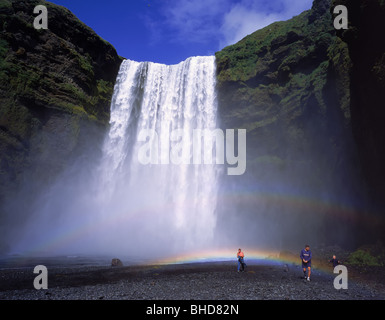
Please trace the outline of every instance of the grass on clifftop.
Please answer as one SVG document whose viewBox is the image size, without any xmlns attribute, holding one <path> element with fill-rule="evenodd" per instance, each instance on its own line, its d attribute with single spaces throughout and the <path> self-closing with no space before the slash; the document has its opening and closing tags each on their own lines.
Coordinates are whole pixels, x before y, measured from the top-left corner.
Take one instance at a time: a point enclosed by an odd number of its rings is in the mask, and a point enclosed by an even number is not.
<svg viewBox="0 0 385 320">
<path fill-rule="evenodd" d="M 102 52 L 103 48 L 115 50 L 107 42 L 102 39 L 90 28 L 84 24 L 66 8 L 45 1 L 33 0 L 24 5 L 22 1 L 1 0 L 0 13 L 2 32 L 0 36 L 0 96 L 17 100 L 31 102 L 36 105 L 86 117 L 93 121 L 108 123 L 109 115 L 109 107 L 115 80 L 107 81 L 100 72 L 96 73 L 96 62 L 90 53 L 79 47 L 85 45 L 81 37 L 87 37 L 89 43 L 84 47 L 95 46 Z M 34 29 L 29 18 L 24 12 L 38 4 L 43 4 L 47 6 L 50 13 L 48 30 L 38 30 Z M 92 55 L 98 55 L 98 53 L 91 50 Z M 53 19 L 58 23 L 49 24 Z M 108 61 L 109 54 L 106 50 L 106 58 Z M 8 14 L 10 10 L 18 13 Z M 21 41 L 16 35 L 23 36 Z M 71 29 L 67 28 L 67 24 L 71 24 Z"/>
</svg>

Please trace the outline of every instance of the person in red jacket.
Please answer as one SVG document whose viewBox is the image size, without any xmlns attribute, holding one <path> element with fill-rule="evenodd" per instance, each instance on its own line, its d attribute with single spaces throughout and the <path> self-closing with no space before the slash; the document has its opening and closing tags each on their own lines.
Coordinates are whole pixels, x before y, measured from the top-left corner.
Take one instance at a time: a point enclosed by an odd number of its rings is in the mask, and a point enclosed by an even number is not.
<svg viewBox="0 0 385 320">
<path fill-rule="evenodd" d="M 239 248 L 237 253 L 238 265 L 238 270 L 236 271 L 240 272 L 240 271 L 244 272 L 244 270 L 245 264 L 243 258 L 244 260 L 244 254 L 241 249 L 242 248 Z"/>
</svg>

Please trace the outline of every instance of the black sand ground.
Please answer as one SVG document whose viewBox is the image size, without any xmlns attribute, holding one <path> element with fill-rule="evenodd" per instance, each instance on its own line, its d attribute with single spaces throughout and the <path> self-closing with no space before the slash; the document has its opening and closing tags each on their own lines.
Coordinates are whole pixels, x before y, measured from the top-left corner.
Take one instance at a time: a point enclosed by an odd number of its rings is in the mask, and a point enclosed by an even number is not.
<svg viewBox="0 0 385 320">
<path fill-rule="evenodd" d="M 0 268 L 0 300 L 32 300 L 36 299 L 51 300 L 92 300 L 96 299 L 119 300 L 147 300 L 151 299 L 162 300 L 279 300 L 385 300 L 385 276 L 384 268 L 368 269 L 355 269 L 349 268 L 348 289 L 336 290 L 333 285 L 333 281 L 336 275 L 329 271 L 324 271 L 314 268 L 310 282 L 303 279 L 300 266 L 293 264 L 277 263 L 273 264 L 261 261 L 249 261 L 245 273 L 237 273 L 235 262 L 194 263 L 188 264 L 133 266 L 115 267 L 96 265 L 70 265 L 66 266 L 48 265 L 48 290 L 36 290 L 33 286 L 33 280 L 37 275 L 33 273 L 33 267 L 29 266 Z"/>
</svg>

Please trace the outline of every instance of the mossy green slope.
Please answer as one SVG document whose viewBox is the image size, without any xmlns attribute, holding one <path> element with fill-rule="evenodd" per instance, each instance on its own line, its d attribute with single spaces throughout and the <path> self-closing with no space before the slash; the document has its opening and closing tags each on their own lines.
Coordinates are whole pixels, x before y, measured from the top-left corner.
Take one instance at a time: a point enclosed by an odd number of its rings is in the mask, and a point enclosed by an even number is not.
<svg viewBox="0 0 385 320">
<path fill-rule="evenodd" d="M 247 128 L 249 166 L 255 163 L 259 166 L 263 159 L 282 159 L 271 163 L 280 164 L 290 162 L 290 156 L 294 156 L 293 161 L 299 160 L 306 161 L 306 157 L 313 153 L 318 154 L 320 149 L 329 148 L 328 154 L 340 156 L 343 151 L 337 144 L 336 140 L 344 140 L 345 136 L 350 134 L 350 76 L 349 72 L 351 64 L 347 45 L 336 36 L 330 11 L 330 0 L 314 1 L 313 8 L 287 21 L 274 23 L 246 37 L 239 42 L 216 53 L 218 78 L 219 112 L 223 128 Z M 324 140 L 314 139 L 314 135 L 323 136 Z"/>
<path fill-rule="evenodd" d="M 360 165 L 352 132 L 350 101 L 350 73 L 352 64 L 347 44 L 338 37 L 333 25 L 333 16 L 331 12 L 331 0 L 315 0 L 311 9 L 287 21 L 276 22 L 247 36 L 236 44 L 227 47 L 216 53 L 219 109 L 222 128 L 247 128 L 247 168 L 246 175 L 236 178 L 226 177 L 241 191 L 244 185 L 267 192 L 300 195 L 309 199 L 324 199 L 325 203 L 346 203 L 354 207 L 356 201 L 365 201 L 366 194 L 363 188 Z M 261 203 L 261 212 L 258 208 L 250 209 L 240 202 L 235 210 L 251 215 L 264 215 L 264 211 L 271 211 L 269 220 L 274 226 L 274 220 L 290 226 L 299 214 L 307 214 L 319 233 L 325 232 L 330 225 L 343 230 L 345 225 L 338 217 L 328 217 L 328 209 L 323 209 L 316 213 L 297 210 L 286 217 L 278 213 L 289 209 L 274 206 L 268 203 Z M 284 230 L 298 230 L 294 226 Z M 307 229 L 305 220 L 302 229 Z M 294 234 L 287 237 L 294 238 Z"/>
<path fill-rule="evenodd" d="M 350 118 L 349 107 L 349 74 L 350 60 L 346 44 L 336 37 L 331 16 L 327 6 L 323 11 L 319 12 L 314 8 L 299 15 L 288 21 L 274 23 L 246 37 L 236 44 L 225 48 L 221 51 L 216 53 L 218 72 L 219 104 L 223 122 L 247 128 L 250 135 L 254 135 L 258 129 L 277 122 L 279 118 L 285 118 L 288 122 L 293 121 L 305 113 L 306 106 L 311 98 L 315 100 L 317 111 L 321 114 L 325 114 L 328 108 L 324 91 L 331 71 L 338 73 L 337 81 L 339 86 L 338 95 L 343 116 L 348 124 Z M 314 6 L 318 5 L 316 1 Z"/>
<path fill-rule="evenodd" d="M 87 128 L 105 127 L 108 122 L 110 102 L 117 73 L 122 60 L 111 45 L 102 39 L 91 29 L 78 20 L 68 9 L 45 1 L 37 0 L 26 1 L 16 0 L 0 0 L 0 187 L 0 195 L 12 186 L 18 184 L 23 172 L 34 164 L 48 175 L 54 175 L 64 167 L 66 161 L 74 152 Z M 34 17 L 38 16 L 32 12 L 37 4 L 44 4 L 48 10 L 48 30 L 36 30 L 33 26 Z"/>
</svg>

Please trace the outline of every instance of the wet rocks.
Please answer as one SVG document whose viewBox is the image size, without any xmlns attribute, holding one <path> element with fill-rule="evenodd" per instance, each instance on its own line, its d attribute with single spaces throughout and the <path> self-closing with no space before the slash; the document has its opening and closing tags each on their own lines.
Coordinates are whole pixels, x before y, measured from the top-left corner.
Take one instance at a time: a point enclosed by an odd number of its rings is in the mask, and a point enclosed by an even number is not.
<svg viewBox="0 0 385 320">
<path fill-rule="evenodd" d="M 177 265 L 153 266 L 127 266 L 112 269 L 108 266 L 71 268 L 57 267 L 49 280 L 49 290 L 35 290 L 32 286 L 30 272 L 19 273 L 17 278 L 13 277 L 11 270 L 0 270 L 0 276 L 3 284 L 0 288 L 0 299 L 7 300 L 21 299 L 26 300 L 150 300 L 219 300 L 319 300 L 364 300 L 385 299 L 385 286 L 378 284 L 375 288 L 368 279 L 361 282 L 349 278 L 349 290 L 336 290 L 333 286 L 334 274 L 315 270 L 311 282 L 304 281 L 300 276 L 302 272 L 300 266 L 290 266 L 287 272 L 282 271 L 284 264 L 274 265 L 248 264 L 248 269 L 253 272 L 236 273 L 236 264 L 228 262 L 200 263 Z M 64 277 L 58 277 L 61 273 Z"/>
<path fill-rule="evenodd" d="M 111 266 L 114 267 L 123 267 L 123 264 L 121 260 L 117 258 L 113 258 L 111 262 Z"/>
</svg>

